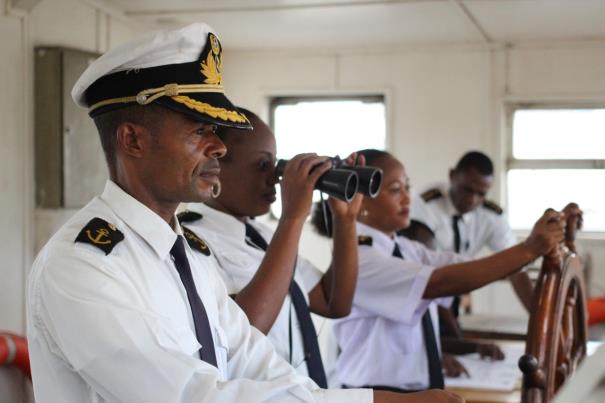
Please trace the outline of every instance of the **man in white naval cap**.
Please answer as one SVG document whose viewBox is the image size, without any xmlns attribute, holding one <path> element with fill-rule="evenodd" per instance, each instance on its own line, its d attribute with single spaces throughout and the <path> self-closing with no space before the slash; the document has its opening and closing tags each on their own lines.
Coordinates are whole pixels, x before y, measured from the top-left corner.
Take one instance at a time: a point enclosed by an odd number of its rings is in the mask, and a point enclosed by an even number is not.
<svg viewBox="0 0 605 403">
<path fill-rule="evenodd" d="M 222 48 L 215 34 L 205 24 L 194 24 L 179 30 L 156 33 L 110 51 L 89 66 L 71 92 L 76 102 L 88 108 L 100 134 L 110 176 L 103 193 L 74 215 L 51 239 L 36 258 L 29 281 L 28 300 L 28 334 L 36 402 L 124 402 L 131 403 L 220 402 L 460 402 L 460 398 L 442 391 L 405 395 L 367 390 L 325 390 L 301 375 L 276 354 L 270 342 L 260 332 L 250 326 L 244 314 L 228 296 L 215 270 L 215 261 L 204 241 L 198 237 L 192 245 L 201 252 L 193 254 L 174 215 L 179 202 L 202 202 L 218 192 L 219 159 L 227 150 L 215 133 L 216 126 L 250 128 L 249 122 L 225 97 L 222 84 Z"/>
</svg>

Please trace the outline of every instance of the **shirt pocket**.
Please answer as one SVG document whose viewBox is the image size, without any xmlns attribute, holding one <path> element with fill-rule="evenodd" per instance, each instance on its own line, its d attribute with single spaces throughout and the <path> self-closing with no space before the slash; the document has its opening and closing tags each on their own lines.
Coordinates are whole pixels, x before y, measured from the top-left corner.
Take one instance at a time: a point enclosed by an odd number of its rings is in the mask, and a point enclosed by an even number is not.
<svg viewBox="0 0 605 403">
<path fill-rule="evenodd" d="M 228 379 L 228 357 L 229 349 L 227 336 L 224 330 L 218 327 L 214 327 L 214 340 L 215 350 L 218 368 L 224 381 Z"/>
</svg>

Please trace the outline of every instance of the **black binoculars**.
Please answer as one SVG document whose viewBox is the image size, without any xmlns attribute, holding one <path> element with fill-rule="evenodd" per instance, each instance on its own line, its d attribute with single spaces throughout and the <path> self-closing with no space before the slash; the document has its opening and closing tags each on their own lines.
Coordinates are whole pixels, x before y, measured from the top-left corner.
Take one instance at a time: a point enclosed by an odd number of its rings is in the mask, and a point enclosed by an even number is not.
<svg viewBox="0 0 605 403">
<path fill-rule="evenodd" d="M 346 164 L 341 158 L 337 156 L 329 159 L 332 164 L 332 168 L 319 177 L 314 188 L 343 201 L 350 202 L 358 191 L 372 198 L 376 197 L 380 190 L 382 179 L 382 170 L 378 168 L 367 166 L 351 166 Z M 288 160 L 280 159 L 276 165 L 276 177 L 281 178 Z"/>
</svg>

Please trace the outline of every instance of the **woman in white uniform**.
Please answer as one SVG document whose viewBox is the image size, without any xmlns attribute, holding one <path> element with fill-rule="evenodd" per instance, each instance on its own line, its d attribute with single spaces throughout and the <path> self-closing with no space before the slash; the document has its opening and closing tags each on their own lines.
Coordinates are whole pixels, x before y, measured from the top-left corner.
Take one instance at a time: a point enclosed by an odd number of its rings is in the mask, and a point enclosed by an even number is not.
<svg viewBox="0 0 605 403">
<path fill-rule="evenodd" d="M 253 132 L 242 134 L 235 131 L 224 131 L 219 134 L 229 149 L 226 157 L 221 160 L 220 180 L 222 189 L 221 194 L 205 204 L 189 204 L 189 211 L 181 216 L 181 223 L 198 237 L 207 241 L 218 261 L 228 292 L 246 313 L 251 323 L 271 339 L 279 353 L 303 374 L 308 375 L 324 388 L 328 386 L 317 344 L 317 335 L 308 311 L 330 318 L 346 316 L 350 312 L 357 274 L 357 247 L 356 220 L 363 197 L 359 196 L 350 203 L 329 199 L 336 218 L 334 228 L 334 251 L 332 263 L 325 274 L 298 254 L 298 245 L 304 223 L 311 209 L 313 189 L 318 178 L 332 166 L 325 158 L 312 154 L 302 154 L 295 157 L 286 165 L 281 183 L 282 195 L 282 214 L 275 231 L 252 218 L 268 213 L 271 204 L 275 201 L 277 179 L 275 173 L 276 144 L 274 136 L 269 127 L 250 111 L 242 110 L 255 126 Z"/>
<path fill-rule="evenodd" d="M 367 165 L 381 168 L 384 172 L 382 190 L 375 199 L 364 198 L 358 219 L 357 230 L 359 237 L 359 274 L 351 315 L 335 322 L 335 333 L 342 351 L 337 362 L 337 376 L 345 387 L 366 387 L 407 392 L 435 388 L 443 388 L 443 377 L 441 369 L 438 323 L 436 316 L 436 304 L 449 304 L 449 296 L 470 291 L 511 274 L 533 260 L 551 251 L 563 240 L 565 223 L 563 214 L 549 209 L 536 223 L 531 233 L 525 241 L 501 252 L 479 260 L 463 262 L 464 258 L 450 252 L 435 252 L 418 243 L 396 235 L 396 231 L 408 227 L 410 206 L 409 179 L 403 165 L 386 151 L 364 150 L 357 153 L 365 157 Z"/>
</svg>

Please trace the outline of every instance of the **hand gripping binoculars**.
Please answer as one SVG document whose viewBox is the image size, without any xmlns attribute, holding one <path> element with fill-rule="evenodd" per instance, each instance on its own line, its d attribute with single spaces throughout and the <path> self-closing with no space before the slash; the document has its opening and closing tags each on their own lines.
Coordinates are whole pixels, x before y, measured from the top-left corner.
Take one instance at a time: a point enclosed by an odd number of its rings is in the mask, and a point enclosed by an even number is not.
<svg viewBox="0 0 605 403">
<path fill-rule="evenodd" d="M 332 168 L 318 178 L 315 188 L 331 196 L 343 201 L 350 202 L 358 191 L 371 198 L 376 197 L 380 190 L 382 181 L 382 170 L 378 168 L 367 166 L 352 166 L 348 165 L 338 156 L 329 159 L 332 164 Z M 276 174 L 277 178 L 281 178 L 288 160 L 279 159 L 276 165 Z"/>
</svg>

